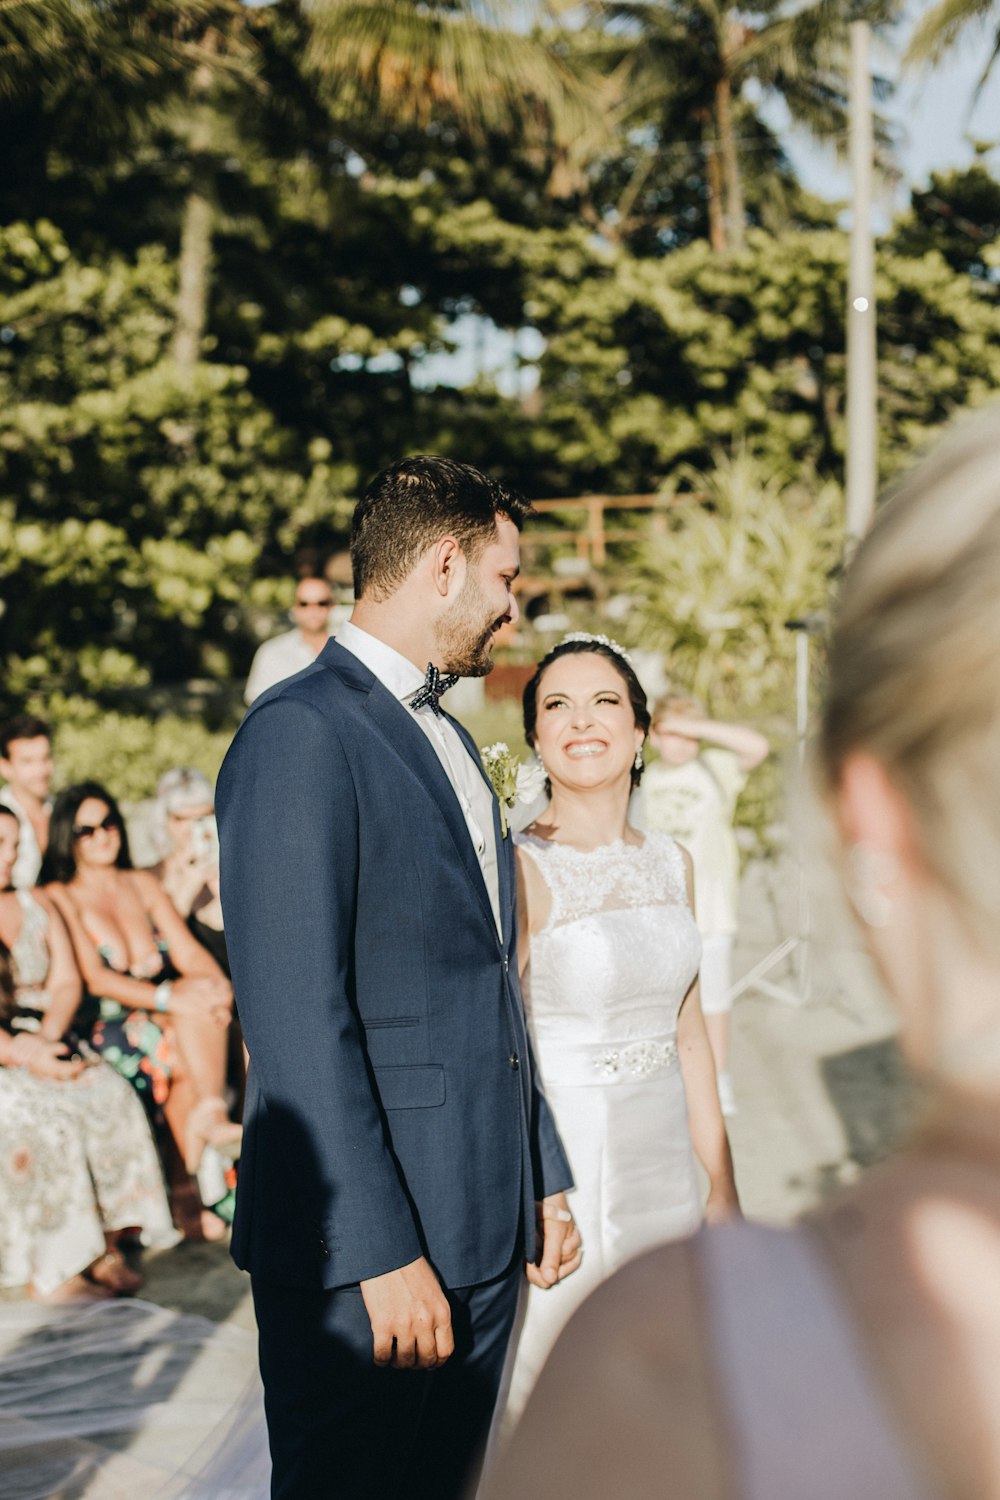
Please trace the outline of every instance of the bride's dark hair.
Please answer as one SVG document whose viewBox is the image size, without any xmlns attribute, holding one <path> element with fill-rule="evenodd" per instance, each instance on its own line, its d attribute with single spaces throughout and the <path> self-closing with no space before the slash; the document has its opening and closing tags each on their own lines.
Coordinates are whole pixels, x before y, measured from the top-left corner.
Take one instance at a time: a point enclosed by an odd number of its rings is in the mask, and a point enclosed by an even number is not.
<svg viewBox="0 0 1000 1500">
<path fill-rule="evenodd" d="M 562 657 L 573 654 L 598 654 L 611 663 L 624 681 L 636 724 L 646 736 L 649 731 L 651 720 L 646 694 L 632 666 L 625 656 L 598 638 L 576 639 L 561 642 L 549 651 L 538 664 L 532 677 L 525 686 L 523 697 L 523 715 L 525 740 L 534 747 L 537 716 L 537 699 L 539 683 L 546 669 L 554 662 Z M 632 769 L 631 778 L 633 787 L 638 786 L 642 776 L 642 766 Z"/>
</svg>

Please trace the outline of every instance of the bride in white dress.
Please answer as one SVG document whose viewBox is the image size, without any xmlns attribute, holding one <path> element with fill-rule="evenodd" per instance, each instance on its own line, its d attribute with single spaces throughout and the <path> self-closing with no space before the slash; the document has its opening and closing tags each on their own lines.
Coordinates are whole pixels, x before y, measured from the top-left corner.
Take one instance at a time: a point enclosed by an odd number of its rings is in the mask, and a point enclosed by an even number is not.
<svg viewBox="0 0 1000 1500">
<path fill-rule="evenodd" d="M 705 1218 L 719 1219 L 739 1212 L 728 1139 L 717 1096 L 714 1066 L 698 998 L 700 940 L 691 910 L 691 859 L 667 834 L 641 834 L 627 823 L 628 797 L 641 776 L 643 740 L 650 721 L 645 696 L 623 649 L 604 637 L 570 636 L 544 658 L 525 692 L 525 730 L 546 768 L 552 799 L 540 817 L 517 838 L 521 972 L 539 1072 L 573 1170 L 572 1208 L 584 1242 L 581 1268 L 551 1288 L 528 1287 L 503 1426 L 508 1429 L 523 1405 L 561 1328 L 585 1296 L 625 1261 L 658 1243 L 691 1234 L 704 1217 L 695 1155 L 709 1178 Z"/>
</svg>

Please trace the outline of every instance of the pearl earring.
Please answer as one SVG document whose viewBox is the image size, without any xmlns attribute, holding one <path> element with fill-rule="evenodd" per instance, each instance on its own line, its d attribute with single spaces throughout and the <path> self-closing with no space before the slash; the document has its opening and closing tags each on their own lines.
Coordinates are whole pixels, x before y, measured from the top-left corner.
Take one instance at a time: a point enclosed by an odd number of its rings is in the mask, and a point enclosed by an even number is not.
<svg viewBox="0 0 1000 1500">
<path fill-rule="evenodd" d="M 642 771 L 644 764 L 644 762 L 642 746 L 640 745 L 637 750 L 634 760 L 634 769 L 637 771 Z"/>
<path fill-rule="evenodd" d="M 899 877 L 899 865 L 894 857 L 862 841 L 851 846 L 848 852 L 845 885 L 849 900 L 857 915 L 866 926 L 878 929 L 887 927 L 892 917 L 894 901 L 885 888 Z"/>
</svg>

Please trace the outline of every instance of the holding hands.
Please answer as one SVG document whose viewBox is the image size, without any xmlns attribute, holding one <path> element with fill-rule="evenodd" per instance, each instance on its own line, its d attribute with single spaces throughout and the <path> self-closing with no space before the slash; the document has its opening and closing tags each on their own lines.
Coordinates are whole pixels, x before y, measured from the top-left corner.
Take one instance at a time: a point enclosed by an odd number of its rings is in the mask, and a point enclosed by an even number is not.
<svg viewBox="0 0 1000 1500">
<path fill-rule="evenodd" d="M 7 1066 L 22 1067 L 36 1076 L 57 1081 L 66 1081 L 78 1077 L 88 1065 L 84 1058 L 68 1056 L 68 1048 L 65 1042 L 48 1040 L 40 1035 L 22 1032 L 11 1038 L 3 1060 Z"/>
<path fill-rule="evenodd" d="M 582 1240 L 563 1191 L 536 1202 L 536 1223 L 537 1243 L 536 1262 L 529 1262 L 526 1268 L 528 1280 L 533 1285 L 546 1289 L 556 1284 L 578 1268 L 582 1258 Z"/>
</svg>

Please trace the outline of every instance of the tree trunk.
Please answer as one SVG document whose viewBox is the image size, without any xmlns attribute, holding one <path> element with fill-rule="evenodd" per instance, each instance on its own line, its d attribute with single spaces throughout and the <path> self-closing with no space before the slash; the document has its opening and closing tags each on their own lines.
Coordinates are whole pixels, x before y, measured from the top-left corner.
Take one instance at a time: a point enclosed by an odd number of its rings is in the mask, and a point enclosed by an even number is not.
<svg viewBox="0 0 1000 1500">
<path fill-rule="evenodd" d="M 716 253 L 724 253 L 728 247 L 725 218 L 723 207 L 723 184 L 718 142 L 711 133 L 711 125 L 705 125 L 704 134 L 708 199 L 709 236 L 711 249 Z"/>
<path fill-rule="evenodd" d="M 178 275 L 178 292 L 176 306 L 176 322 L 171 352 L 177 363 L 188 370 L 198 361 L 206 323 L 212 248 L 214 212 L 212 202 L 196 174 L 195 181 L 186 198 L 182 219 Z"/>
<path fill-rule="evenodd" d="M 725 215 L 729 243 L 733 250 L 743 249 L 745 224 L 745 209 L 732 120 L 730 79 L 724 75 L 717 81 L 715 89 L 715 109 L 725 188 Z"/>
</svg>

